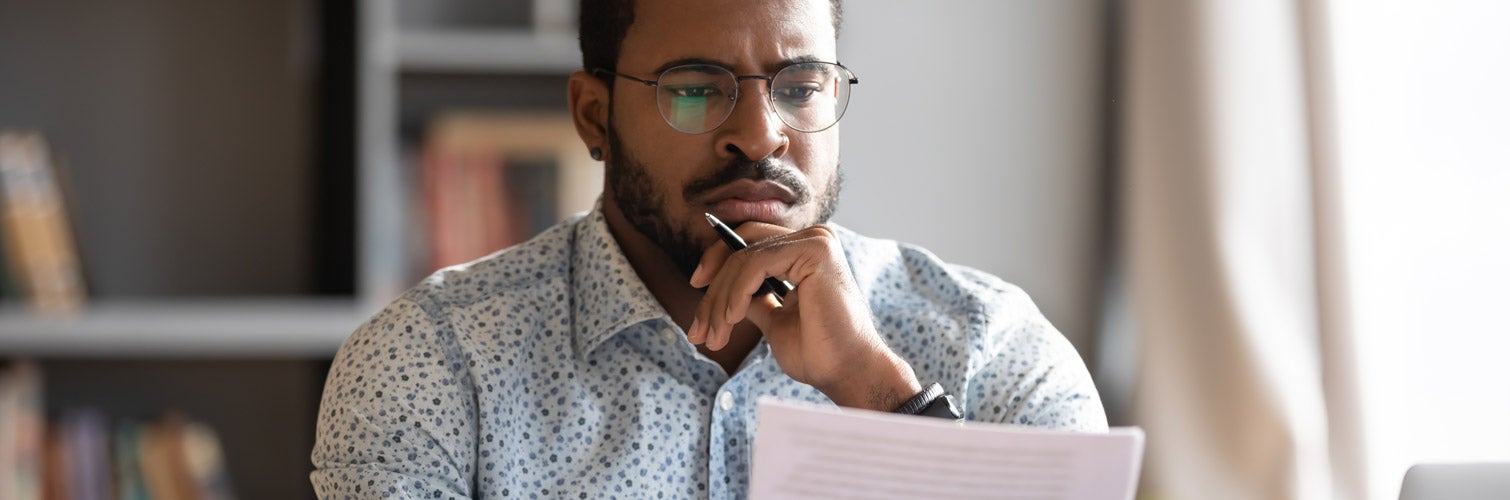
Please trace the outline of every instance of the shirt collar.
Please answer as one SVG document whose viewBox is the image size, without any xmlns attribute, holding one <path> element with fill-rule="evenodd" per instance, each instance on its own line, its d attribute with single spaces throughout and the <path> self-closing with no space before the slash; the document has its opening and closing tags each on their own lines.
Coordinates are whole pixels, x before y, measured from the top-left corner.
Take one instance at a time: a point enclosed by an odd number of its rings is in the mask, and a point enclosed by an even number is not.
<svg viewBox="0 0 1510 500">
<path fill-rule="evenodd" d="M 639 277 L 608 228 L 600 199 L 593 209 L 578 221 L 574 230 L 571 269 L 571 289 L 574 324 L 573 331 L 575 348 L 578 355 L 585 355 L 611 336 L 636 324 L 657 319 L 669 320 L 669 315 Z"/>
</svg>

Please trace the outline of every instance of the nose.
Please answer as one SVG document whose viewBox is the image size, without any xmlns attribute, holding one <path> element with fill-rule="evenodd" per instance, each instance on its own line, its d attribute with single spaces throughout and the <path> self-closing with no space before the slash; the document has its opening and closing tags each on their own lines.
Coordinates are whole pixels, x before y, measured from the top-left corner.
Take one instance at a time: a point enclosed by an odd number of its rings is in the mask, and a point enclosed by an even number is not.
<svg viewBox="0 0 1510 500">
<path fill-rule="evenodd" d="M 718 135 L 716 147 L 721 155 L 731 158 L 738 154 L 752 160 L 784 156 L 789 146 L 789 139 L 786 126 L 771 107 L 771 101 L 768 94 L 768 83 L 758 79 L 751 79 L 740 83 L 754 86 L 749 94 L 741 93 L 735 103 L 735 108 L 723 125 L 715 130 Z"/>
</svg>

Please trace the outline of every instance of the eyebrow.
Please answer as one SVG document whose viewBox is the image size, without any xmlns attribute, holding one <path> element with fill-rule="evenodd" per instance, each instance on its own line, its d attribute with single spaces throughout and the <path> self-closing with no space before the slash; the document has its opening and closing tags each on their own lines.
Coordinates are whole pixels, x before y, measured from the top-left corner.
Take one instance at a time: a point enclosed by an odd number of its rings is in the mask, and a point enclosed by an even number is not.
<svg viewBox="0 0 1510 500">
<path fill-rule="evenodd" d="M 698 64 L 715 66 L 727 69 L 731 72 L 734 72 L 732 65 L 720 60 L 697 57 L 687 57 L 673 60 L 664 63 L 655 69 L 654 74 L 658 75 L 672 68 L 680 66 Z M 774 68 L 768 68 L 778 70 L 794 64 L 817 62 L 825 62 L 821 58 L 811 55 L 802 55 L 780 61 Z"/>
</svg>

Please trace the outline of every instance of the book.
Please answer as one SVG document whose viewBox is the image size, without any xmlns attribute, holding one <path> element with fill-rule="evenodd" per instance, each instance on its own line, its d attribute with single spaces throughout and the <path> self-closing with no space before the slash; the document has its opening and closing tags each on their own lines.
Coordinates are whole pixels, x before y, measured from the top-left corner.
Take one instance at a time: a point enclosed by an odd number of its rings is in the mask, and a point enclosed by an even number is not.
<svg viewBox="0 0 1510 500">
<path fill-rule="evenodd" d="M 0 244 L 0 303 L 7 301 L 11 301 L 20 302 L 23 297 L 18 286 L 11 277 L 7 263 L 9 259 L 6 254 L 5 245 Z M 0 205 L 4 204 L 3 196 L 0 196 Z"/>
<path fill-rule="evenodd" d="M 235 499 L 220 440 L 212 427 L 173 412 L 147 423 L 125 420 L 112 427 L 110 419 L 101 411 L 87 408 L 66 410 L 54 423 L 46 422 L 41 369 L 34 363 L 23 360 L 0 363 L 0 500 L 109 500 L 187 499 L 198 500 L 231 500 Z"/>
<path fill-rule="evenodd" d="M 430 122 L 419 159 L 421 195 L 424 216 L 418 218 L 426 230 L 430 269 L 467 262 L 528 239 L 571 214 L 591 208 L 602 188 L 602 168 L 588 157 L 569 116 L 550 114 L 515 114 L 478 111 L 456 111 L 440 115 Z"/>
<path fill-rule="evenodd" d="M 145 427 L 140 444 L 141 453 L 140 462 L 149 497 L 155 500 L 192 500 L 197 498 L 197 489 L 195 485 L 185 457 L 183 439 L 183 428 L 186 424 L 184 417 L 175 413 L 171 413 Z"/>
<path fill-rule="evenodd" d="M 212 428 L 204 423 L 189 421 L 181 428 L 185 462 L 196 491 L 196 498 L 200 500 L 233 500 L 230 478 L 227 473 L 223 454 L 218 436 Z"/>
<path fill-rule="evenodd" d="M 48 425 L 44 434 L 45 438 L 41 496 L 44 500 L 71 500 L 71 490 L 69 486 L 73 479 L 69 474 L 73 469 L 72 455 L 63 436 L 63 432 L 59 427 Z"/>
<path fill-rule="evenodd" d="M 116 497 L 123 500 L 174 499 L 203 500 L 233 500 L 232 484 L 225 465 L 225 459 L 217 433 L 207 424 L 191 420 L 181 414 L 171 412 L 161 418 L 145 423 L 128 420 L 117 425 L 114 435 L 113 464 Z"/>
<path fill-rule="evenodd" d="M 108 500 L 113 497 L 112 472 L 110 461 L 107 419 L 99 410 L 85 408 L 68 411 L 56 424 L 59 429 L 59 435 L 70 458 L 67 462 L 70 468 L 64 475 L 68 478 L 69 499 L 78 500 Z"/>
<path fill-rule="evenodd" d="M 143 474 L 141 459 L 141 444 L 142 425 L 134 420 L 120 422 L 116 427 L 113 446 L 117 497 L 121 500 L 150 500 L 151 496 L 148 491 Z"/>
<path fill-rule="evenodd" d="M 82 308 L 85 296 L 81 267 L 59 181 L 58 169 L 51 161 L 46 143 L 40 134 L 32 132 L 0 131 L 0 238 L 4 244 L 8 279 L 14 281 L 31 310 L 45 314 L 72 313 Z"/>
<path fill-rule="evenodd" d="M 0 498 L 19 500 L 41 500 L 42 488 L 44 461 L 45 432 L 42 375 L 35 363 L 27 361 L 15 361 L 0 368 Z"/>
<path fill-rule="evenodd" d="M 422 178 L 431 270 L 473 260 L 520 241 L 520 214 L 510 203 L 504 159 L 501 151 L 458 139 L 451 130 L 433 133 L 421 154 Z"/>
</svg>

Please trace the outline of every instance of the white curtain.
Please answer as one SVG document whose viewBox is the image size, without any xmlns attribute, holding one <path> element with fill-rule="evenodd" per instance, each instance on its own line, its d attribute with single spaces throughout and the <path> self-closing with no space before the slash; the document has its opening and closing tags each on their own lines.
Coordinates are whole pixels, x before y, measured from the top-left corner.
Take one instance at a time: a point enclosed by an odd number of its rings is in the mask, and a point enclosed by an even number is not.
<svg viewBox="0 0 1510 500">
<path fill-rule="evenodd" d="M 1331 305 L 1347 301 L 1345 279 L 1332 272 L 1339 250 L 1328 114 L 1324 24 L 1313 4 L 1297 2 L 1169 0 L 1126 3 L 1123 18 L 1120 178 L 1121 267 L 1127 272 L 1125 291 L 1140 355 L 1133 397 L 1133 418 L 1149 435 L 1143 490 L 1149 497 L 1187 499 L 1360 498 L 1363 479 L 1357 464 L 1361 443 L 1346 431 L 1357 426 L 1348 320 Z"/>
<path fill-rule="evenodd" d="M 1176 499 L 1240 498 L 1393 499 L 1408 464 L 1429 461 L 1510 461 L 1510 325 L 1503 312 L 1510 300 L 1510 90 L 1510 3 L 1484 0 L 1281 1 L 1163 0 L 1126 2 L 1121 13 L 1120 145 L 1118 155 L 1121 300 L 1138 356 L 1132 391 L 1132 420 L 1149 432 L 1143 496 Z"/>
</svg>

